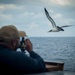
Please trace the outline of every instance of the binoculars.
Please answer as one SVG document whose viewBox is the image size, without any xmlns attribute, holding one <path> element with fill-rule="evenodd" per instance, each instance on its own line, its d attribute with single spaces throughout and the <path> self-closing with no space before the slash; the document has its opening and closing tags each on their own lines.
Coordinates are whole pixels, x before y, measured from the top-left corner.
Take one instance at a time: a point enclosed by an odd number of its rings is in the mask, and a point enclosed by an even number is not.
<svg viewBox="0 0 75 75">
<path fill-rule="evenodd" d="M 21 37 L 20 46 L 21 51 L 24 52 L 25 52 L 25 38 L 23 37 Z"/>
</svg>

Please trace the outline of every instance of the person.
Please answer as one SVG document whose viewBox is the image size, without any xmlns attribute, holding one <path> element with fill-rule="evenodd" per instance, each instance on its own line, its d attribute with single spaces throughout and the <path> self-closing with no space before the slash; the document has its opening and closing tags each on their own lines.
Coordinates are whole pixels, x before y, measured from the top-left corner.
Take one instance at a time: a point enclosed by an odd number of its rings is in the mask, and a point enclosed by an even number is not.
<svg viewBox="0 0 75 75">
<path fill-rule="evenodd" d="M 13 25 L 9 25 L 5 26 L 4 25 L 1 29 L 0 27 L 0 74 L 1 72 L 4 73 L 9 73 L 9 71 L 12 75 L 13 73 L 20 74 L 28 74 L 37 73 L 46 72 L 46 69 L 44 61 L 42 57 L 33 51 L 33 45 L 29 39 L 24 40 L 25 42 L 25 46 L 26 44 L 25 48 L 28 52 L 30 56 L 28 56 L 24 53 L 22 52 L 18 52 L 17 50 L 20 46 L 20 37 L 19 33 L 20 31 Z"/>
</svg>

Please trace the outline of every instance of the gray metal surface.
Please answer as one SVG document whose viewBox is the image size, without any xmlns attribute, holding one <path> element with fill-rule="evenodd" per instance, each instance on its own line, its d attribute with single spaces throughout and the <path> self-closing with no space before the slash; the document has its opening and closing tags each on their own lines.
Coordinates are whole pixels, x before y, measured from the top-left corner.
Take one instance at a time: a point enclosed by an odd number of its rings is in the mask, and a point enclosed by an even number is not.
<svg viewBox="0 0 75 75">
<path fill-rule="evenodd" d="M 29 75 L 75 75 L 75 72 L 69 71 L 57 71 L 53 72 L 48 72 L 35 74 L 26 74 Z"/>
</svg>

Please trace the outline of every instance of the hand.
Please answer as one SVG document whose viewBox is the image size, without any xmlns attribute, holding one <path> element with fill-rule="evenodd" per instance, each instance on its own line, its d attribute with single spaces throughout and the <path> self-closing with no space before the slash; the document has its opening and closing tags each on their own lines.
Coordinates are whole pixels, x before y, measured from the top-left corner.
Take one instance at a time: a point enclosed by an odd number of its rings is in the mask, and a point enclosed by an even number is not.
<svg viewBox="0 0 75 75">
<path fill-rule="evenodd" d="M 25 49 L 29 52 L 31 52 L 33 50 L 31 41 L 28 39 L 25 40 L 25 46 L 26 44 Z"/>
</svg>

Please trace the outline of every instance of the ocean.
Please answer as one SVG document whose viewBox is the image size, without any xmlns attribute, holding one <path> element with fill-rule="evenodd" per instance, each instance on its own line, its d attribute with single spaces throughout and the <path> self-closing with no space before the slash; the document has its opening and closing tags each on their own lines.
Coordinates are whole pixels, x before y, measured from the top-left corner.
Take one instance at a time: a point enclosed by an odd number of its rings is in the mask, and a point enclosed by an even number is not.
<svg viewBox="0 0 75 75">
<path fill-rule="evenodd" d="M 64 64 L 64 71 L 75 71 L 75 37 L 29 37 L 29 38 L 31 41 L 33 45 L 33 51 L 34 51 L 39 55 L 45 60 L 53 62 L 63 62 Z M 29 55 L 29 54 L 26 50 L 27 55 Z"/>
<path fill-rule="evenodd" d="M 75 71 L 75 37 L 32 37 L 28 38 L 30 39 L 33 45 L 33 50 L 38 54 L 45 60 L 57 62 L 64 62 L 64 70 L 71 71 Z"/>
</svg>

